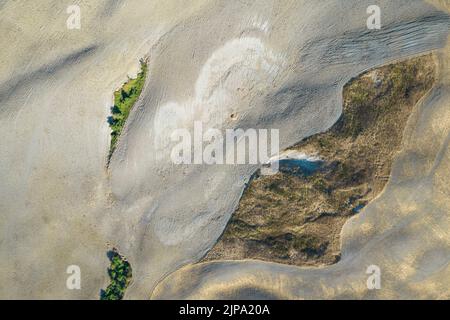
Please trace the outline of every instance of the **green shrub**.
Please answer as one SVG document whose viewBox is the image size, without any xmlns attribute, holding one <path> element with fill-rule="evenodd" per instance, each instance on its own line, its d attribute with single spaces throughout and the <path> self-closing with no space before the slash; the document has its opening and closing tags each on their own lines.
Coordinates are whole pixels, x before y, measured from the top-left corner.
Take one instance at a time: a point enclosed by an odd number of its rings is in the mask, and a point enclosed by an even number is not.
<svg viewBox="0 0 450 320">
<path fill-rule="evenodd" d="M 109 158 L 111 157 L 116 147 L 117 142 L 132 108 L 141 94 L 146 78 L 148 68 L 146 60 L 140 60 L 141 70 L 135 79 L 130 79 L 125 83 L 121 89 L 117 90 L 114 94 L 114 105 L 111 109 L 111 115 L 108 120 L 109 123 L 112 130 L 111 135 L 111 140 Z"/>
<path fill-rule="evenodd" d="M 130 281 L 132 276 L 132 270 L 130 264 L 114 249 L 108 252 L 108 256 L 111 262 L 108 272 L 111 282 L 109 286 L 105 290 L 101 290 L 100 299 L 103 300 L 121 300 Z"/>
</svg>

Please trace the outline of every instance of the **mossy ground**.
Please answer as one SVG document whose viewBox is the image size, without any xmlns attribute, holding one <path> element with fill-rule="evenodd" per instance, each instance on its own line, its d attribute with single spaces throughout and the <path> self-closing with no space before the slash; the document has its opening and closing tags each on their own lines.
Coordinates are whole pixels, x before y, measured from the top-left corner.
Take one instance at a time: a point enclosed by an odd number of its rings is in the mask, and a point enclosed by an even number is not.
<svg viewBox="0 0 450 320">
<path fill-rule="evenodd" d="M 112 114 L 108 119 L 112 131 L 111 134 L 111 140 L 109 158 L 111 157 L 116 147 L 117 142 L 124 127 L 129 114 L 141 93 L 144 85 L 148 69 L 146 60 L 140 60 L 141 70 L 135 79 L 129 79 L 122 87 L 122 88 L 114 92 L 114 105 L 111 109 Z"/>
<path fill-rule="evenodd" d="M 343 225 L 348 218 L 355 214 L 382 191 L 389 178 L 394 155 L 401 147 L 402 137 L 408 118 L 417 102 L 433 85 L 435 78 L 435 66 L 432 54 L 393 64 L 369 71 L 350 81 L 343 89 L 343 114 L 337 123 L 326 132 L 308 138 L 292 148 L 307 154 L 318 154 L 327 164 L 313 175 L 303 176 L 282 170 L 274 176 L 255 176 L 242 197 L 238 209 L 233 215 L 221 238 L 203 260 L 232 259 L 257 259 L 299 265 L 323 265 L 335 263 L 340 258 L 340 233 Z"/>
<path fill-rule="evenodd" d="M 130 265 L 127 260 L 123 257 L 114 249 L 108 252 L 108 256 L 111 262 L 108 272 L 111 282 L 105 290 L 101 290 L 100 297 L 101 300 L 120 300 L 123 298 L 125 291 L 131 280 L 132 274 L 132 270 Z"/>
</svg>

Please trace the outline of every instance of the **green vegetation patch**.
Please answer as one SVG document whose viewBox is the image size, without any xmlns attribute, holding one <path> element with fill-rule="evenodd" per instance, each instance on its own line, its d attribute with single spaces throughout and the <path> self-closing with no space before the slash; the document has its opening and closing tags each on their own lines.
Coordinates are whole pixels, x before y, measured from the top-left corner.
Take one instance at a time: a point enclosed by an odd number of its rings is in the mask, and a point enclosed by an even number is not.
<svg viewBox="0 0 450 320">
<path fill-rule="evenodd" d="M 147 74 L 148 68 L 146 60 L 140 59 L 141 70 L 135 79 L 129 79 L 122 87 L 122 88 L 114 92 L 114 105 L 111 109 L 112 114 L 108 119 L 108 121 L 112 130 L 111 135 L 111 140 L 109 158 L 111 157 L 116 147 L 117 142 L 124 127 L 131 110 L 139 97 L 142 91 Z"/>
<path fill-rule="evenodd" d="M 130 265 L 128 261 L 118 253 L 115 248 L 107 253 L 111 263 L 108 272 L 111 282 L 105 290 L 101 290 L 100 297 L 101 300 L 120 300 L 123 298 L 125 291 L 131 280 L 132 276 L 132 270 Z"/>
</svg>

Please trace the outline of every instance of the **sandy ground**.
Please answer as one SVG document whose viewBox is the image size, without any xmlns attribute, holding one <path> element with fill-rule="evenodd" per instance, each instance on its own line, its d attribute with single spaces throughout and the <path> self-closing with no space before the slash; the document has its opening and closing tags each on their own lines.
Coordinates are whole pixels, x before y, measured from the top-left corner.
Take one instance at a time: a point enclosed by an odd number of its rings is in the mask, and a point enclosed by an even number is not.
<svg viewBox="0 0 450 320">
<path fill-rule="evenodd" d="M 107 285 L 107 250 L 115 245 L 133 266 L 133 282 L 125 298 L 149 299 L 157 283 L 170 274 L 154 291 L 153 298 L 287 297 L 292 298 L 398 298 L 449 298 L 450 277 L 449 190 L 447 184 L 450 162 L 448 145 L 450 128 L 448 42 L 449 17 L 443 12 L 449 1 L 436 2 L 438 8 L 418 0 L 381 1 L 383 29 L 369 32 L 366 27 L 366 9 L 371 1 L 189 1 L 132 1 L 73 1 L 81 6 L 82 22 L 81 30 L 67 30 L 65 6 L 59 1 L 19 2 L 7 1 L 0 4 L 1 47 L 0 58 L 0 228 L 0 298 L 98 298 L 99 290 Z M 245 184 L 257 166 L 175 166 L 170 160 L 170 133 L 176 128 L 192 126 L 194 119 L 214 128 L 279 128 L 281 148 L 289 147 L 305 137 L 328 129 L 340 115 L 342 86 L 354 76 L 371 67 L 439 48 L 441 82 L 422 103 L 409 123 L 404 149 L 396 161 L 392 178 L 384 193 L 358 216 L 345 225 L 343 232 L 343 258 L 337 265 L 322 269 L 306 269 L 252 261 L 211 263 L 191 266 L 215 243 L 237 205 Z M 112 158 L 109 172 L 105 168 L 109 147 L 108 117 L 113 91 L 138 70 L 138 59 L 148 55 L 150 76 Z M 374 263 L 382 269 L 382 290 L 366 291 L 366 267 Z M 82 290 L 66 289 L 66 267 L 73 264 L 81 266 Z M 231 113 L 237 114 L 237 120 L 230 120 Z"/>
</svg>

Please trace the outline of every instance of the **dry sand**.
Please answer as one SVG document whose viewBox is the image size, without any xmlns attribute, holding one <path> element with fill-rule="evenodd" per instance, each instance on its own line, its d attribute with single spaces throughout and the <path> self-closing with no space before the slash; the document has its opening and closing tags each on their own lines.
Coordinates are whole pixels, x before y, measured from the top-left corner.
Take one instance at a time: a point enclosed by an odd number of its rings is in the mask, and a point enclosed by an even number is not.
<svg viewBox="0 0 450 320">
<path fill-rule="evenodd" d="M 396 160 L 392 178 L 383 195 L 343 228 L 343 260 L 333 267 L 316 270 L 259 262 L 226 262 L 189 266 L 174 273 L 157 286 L 152 298 L 178 298 L 271 297 L 314 298 L 359 297 L 448 298 L 450 289 L 449 178 L 450 157 L 448 145 L 450 129 L 448 47 L 444 48 L 448 34 L 449 17 L 442 11 L 449 1 L 441 1 L 440 9 L 418 0 L 377 1 L 383 12 L 383 28 L 378 32 L 366 30 L 366 9 L 371 1 L 190 1 L 189 7 L 181 0 L 153 1 L 73 1 L 81 6 L 82 30 L 66 29 L 66 6 L 59 1 L 44 0 L 37 2 L 6 1 L 0 4 L 1 47 L 0 58 L 0 228 L 0 298 L 97 298 L 108 281 L 106 251 L 115 245 L 133 266 L 133 282 L 125 298 L 148 299 L 158 282 L 181 267 L 198 261 L 220 236 L 256 166 L 174 166 L 169 157 L 171 131 L 200 119 L 210 127 L 280 128 L 281 147 L 287 148 L 305 137 L 327 129 L 340 117 L 342 85 L 364 70 L 413 55 L 439 49 L 441 82 L 423 102 L 410 123 L 403 153 Z M 109 148 L 109 129 L 106 121 L 114 90 L 139 69 L 138 59 L 148 55 L 150 77 L 130 117 L 107 172 L 105 166 Z M 365 271 L 368 264 L 378 264 L 383 270 L 383 290 L 367 292 Z M 66 289 L 66 267 L 73 264 L 81 266 L 82 290 Z M 232 113 L 237 115 L 237 120 L 229 120 Z"/>
</svg>

